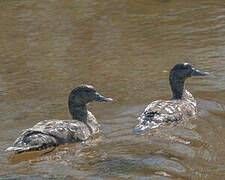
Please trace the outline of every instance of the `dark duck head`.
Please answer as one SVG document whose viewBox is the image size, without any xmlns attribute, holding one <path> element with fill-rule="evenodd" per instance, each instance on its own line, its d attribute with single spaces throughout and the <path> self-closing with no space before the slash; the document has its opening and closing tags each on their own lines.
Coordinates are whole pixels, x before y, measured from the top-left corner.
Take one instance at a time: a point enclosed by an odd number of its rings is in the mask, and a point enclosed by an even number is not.
<svg viewBox="0 0 225 180">
<path fill-rule="evenodd" d="M 57 119 L 49 120 L 45 120 L 38 123 L 32 127 L 23 131 L 14 143 L 13 147 L 10 147 L 5 150 L 10 151 L 14 151 L 19 153 L 21 152 L 39 150 L 45 149 L 52 146 L 54 147 L 60 144 L 71 143 L 75 142 L 84 141 L 88 139 L 91 135 L 99 132 L 99 125 L 93 114 L 86 109 L 86 104 L 92 101 L 112 101 L 112 98 L 106 98 L 101 95 L 97 93 L 93 86 L 87 85 L 81 85 L 71 91 L 68 102 L 69 111 L 72 116 L 73 120 L 55 120 Z"/>
<path fill-rule="evenodd" d="M 138 119 L 140 120 L 139 124 L 134 127 L 133 131 L 137 133 L 143 133 L 150 129 L 156 128 L 160 125 L 165 122 L 172 122 L 181 120 L 186 117 L 190 117 L 196 114 L 196 101 L 191 94 L 191 93 L 184 89 L 184 84 L 185 80 L 190 77 L 195 76 L 204 76 L 210 74 L 207 72 L 201 72 L 192 67 L 189 63 L 178 63 L 171 69 L 169 77 L 170 84 L 172 92 L 172 98 L 169 100 L 158 100 L 153 102 L 147 106 L 145 110 L 142 114 Z"/>
<path fill-rule="evenodd" d="M 69 111 L 73 119 L 78 120 L 84 122 L 86 122 L 87 118 L 87 113 L 86 104 L 93 101 L 105 101 L 105 102 L 109 101 L 113 101 L 113 99 L 104 97 L 98 93 L 96 91 L 94 87 L 90 85 L 81 85 L 71 91 L 68 102 Z"/>
<path fill-rule="evenodd" d="M 179 63 L 181 64 L 177 64 L 171 69 L 169 77 L 170 84 L 173 95 L 172 99 L 182 99 L 184 91 L 184 83 L 187 78 L 194 76 L 204 76 L 210 74 L 207 72 L 201 72 L 192 67 L 189 63 Z"/>
</svg>

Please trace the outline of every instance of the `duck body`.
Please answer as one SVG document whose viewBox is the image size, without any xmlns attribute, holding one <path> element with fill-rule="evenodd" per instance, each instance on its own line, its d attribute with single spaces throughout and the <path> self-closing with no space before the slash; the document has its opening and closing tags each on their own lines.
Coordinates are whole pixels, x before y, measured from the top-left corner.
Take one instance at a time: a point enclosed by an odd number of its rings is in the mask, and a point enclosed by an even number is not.
<svg viewBox="0 0 225 180">
<path fill-rule="evenodd" d="M 91 90 L 89 95 L 94 94 L 92 98 L 89 97 L 91 102 L 92 100 L 103 101 L 112 101 L 112 98 L 106 98 L 102 96 L 95 92 L 94 87 L 85 85 L 87 86 L 82 86 L 78 87 L 76 91 L 72 91 L 69 98 L 69 109 L 72 116 L 74 120 L 57 120 L 57 119 L 41 121 L 35 125 L 31 128 L 24 130 L 20 135 L 15 141 L 13 146 L 6 149 L 8 151 L 14 151 L 19 153 L 21 152 L 45 149 L 52 146 L 57 146 L 61 144 L 71 143 L 85 141 L 91 136 L 99 132 L 100 130 L 100 125 L 97 121 L 93 114 L 89 111 L 87 109 L 85 104 L 89 101 L 84 101 L 84 103 L 79 103 L 79 98 L 83 99 L 87 93 L 85 89 Z M 84 91 L 84 93 L 81 92 Z"/>
<path fill-rule="evenodd" d="M 186 118 L 194 117 L 197 112 L 197 103 L 191 93 L 184 88 L 184 82 L 188 77 L 195 76 L 203 76 L 209 73 L 199 71 L 192 68 L 190 64 L 186 63 L 178 64 L 174 66 L 170 73 L 170 83 L 173 94 L 172 98 L 169 100 L 160 100 L 154 101 L 147 106 L 144 111 L 138 119 L 139 123 L 132 130 L 137 133 L 144 133 L 150 129 L 158 128 L 163 123 L 179 121 L 183 120 Z"/>
<path fill-rule="evenodd" d="M 59 120 L 55 119 L 53 120 L 45 120 L 38 123 L 31 128 L 24 130 L 20 135 L 15 141 L 14 143 L 14 147 L 12 147 L 8 148 L 8 151 L 11 150 L 19 152 L 35 150 L 40 150 L 53 146 L 57 146 L 61 144 L 63 144 L 79 142 L 87 140 L 89 137 L 99 132 L 99 128 L 100 124 L 96 123 L 96 124 L 85 123 L 77 120 Z M 88 115 L 89 113 L 88 119 L 92 117 L 92 120 L 96 120 L 94 116 L 89 112 Z"/>
<path fill-rule="evenodd" d="M 184 99 L 178 100 L 174 99 L 168 100 L 160 100 L 154 101 L 147 106 L 144 111 L 138 119 L 139 123 L 134 129 L 135 132 L 143 133 L 150 129 L 152 129 L 156 128 L 162 124 L 168 122 L 174 122 L 182 120 L 195 116 L 197 112 L 197 105 L 196 101 L 191 94 L 191 93 L 186 90 L 185 94 L 187 95 Z"/>
</svg>

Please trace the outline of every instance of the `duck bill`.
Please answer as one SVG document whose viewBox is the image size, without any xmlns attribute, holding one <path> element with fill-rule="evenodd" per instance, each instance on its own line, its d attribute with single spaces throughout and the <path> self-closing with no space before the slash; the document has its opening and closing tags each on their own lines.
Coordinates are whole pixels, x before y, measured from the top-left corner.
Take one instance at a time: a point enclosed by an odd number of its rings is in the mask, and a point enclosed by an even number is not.
<svg viewBox="0 0 225 180">
<path fill-rule="evenodd" d="M 113 99 L 111 98 L 107 98 L 97 93 L 96 94 L 96 99 L 94 100 L 98 101 L 102 101 L 106 102 L 113 101 Z"/>
<path fill-rule="evenodd" d="M 199 70 L 193 69 L 192 74 L 192 76 L 205 76 L 210 74 L 207 72 L 200 72 Z"/>
</svg>

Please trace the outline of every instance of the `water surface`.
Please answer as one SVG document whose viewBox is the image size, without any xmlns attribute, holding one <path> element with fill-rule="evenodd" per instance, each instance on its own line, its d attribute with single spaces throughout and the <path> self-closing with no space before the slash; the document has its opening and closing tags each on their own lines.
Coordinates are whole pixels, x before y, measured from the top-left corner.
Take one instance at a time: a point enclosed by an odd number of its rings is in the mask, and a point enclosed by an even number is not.
<svg viewBox="0 0 225 180">
<path fill-rule="evenodd" d="M 225 13 L 224 0 L 207 0 L 203 1 L 189 0 L 140 0 L 124 1 L 114 0 L 108 1 L 96 0 L 50 0 L 40 1 L 14 0 L 10 1 L 0 0 L 0 116 L 1 125 L 0 130 L 0 179 L 143 179 L 179 180 L 190 179 L 225 179 L 225 173 L 225 70 Z M 14 156 L 3 151 L 11 145 L 21 130 L 30 127 L 41 120 L 54 118 L 63 119 L 71 119 L 67 107 L 67 98 L 70 90 L 80 84 L 92 84 L 104 95 L 115 99 L 114 103 L 93 103 L 88 106 L 102 125 L 103 133 L 85 143 L 61 146 L 51 153 L 44 156 L 37 152 L 32 152 Z M 199 115 L 197 119 L 181 123 L 174 127 L 169 127 L 155 130 L 146 135 L 137 135 L 132 133 L 132 128 L 137 122 L 137 118 L 142 112 L 145 106 L 153 100 L 170 98 L 171 94 L 168 82 L 168 74 L 171 67 L 178 62 L 188 62 L 200 70 L 211 72 L 210 76 L 199 78 L 194 78 L 187 80 L 186 86 L 196 98 L 198 102 Z"/>
</svg>

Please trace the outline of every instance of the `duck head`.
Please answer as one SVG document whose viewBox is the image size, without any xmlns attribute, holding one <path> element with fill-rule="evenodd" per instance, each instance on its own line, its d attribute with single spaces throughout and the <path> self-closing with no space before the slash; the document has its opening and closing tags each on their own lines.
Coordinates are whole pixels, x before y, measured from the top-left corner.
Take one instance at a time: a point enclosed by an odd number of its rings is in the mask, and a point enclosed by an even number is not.
<svg viewBox="0 0 225 180">
<path fill-rule="evenodd" d="M 178 63 L 180 64 L 176 64 L 171 70 L 170 73 L 170 77 L 169 77 L 171 81 L 184 82 L 188 77 L 195 76 L 204 76 L 210 74 L 207 72 L 199 72 L 201 71 L 194 69 L 196 68 L 192 68 L 192 66 L 188 63 Z"/>
<path fill-rule="evenodd" d="M 81 85 L 72 90 L 69 96 L 69 101 L 73 102 L 73 104 L 80 105 L 84 105 L 92 101 L 113 101 L 113 99 L 109 98 L 107 98 L 103 96 L 96 92 L 95 88 L 93 86 L 89 85 Z"/>
<path fill-rule="evenodd" d="M 187 78 L 194 76 L 205 76 L 209 74 L 208 72 L 201 72 L 198 70 L 194 68 L 188 63 L 180 63 L 178 64 L 177 64 L 172 68 L 170 72 L 169 79 L 171 87 L 173 94 L 173 98 L 178 99 L 179 99 L 182 97 L 182 93 L 184 88 L 184 83 Z"/>
<path fill-rule="evenodd" d="M 69 107 L 69 111 L 73 118 L 78 120 L 85 119 L 86 117 L 87 110 L 86 109 L 86 104 L 93 101 L 105 101 L 105 102 L 109 101 L 113 101 L 113 99 L 111 98 L 107 98 L 101 95 L 97 92 L 96 91 L 94 87 L 90 85 L 81 85 L 72 90 L 69 96 L 68 105 Z"/>
</svg>

